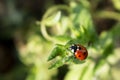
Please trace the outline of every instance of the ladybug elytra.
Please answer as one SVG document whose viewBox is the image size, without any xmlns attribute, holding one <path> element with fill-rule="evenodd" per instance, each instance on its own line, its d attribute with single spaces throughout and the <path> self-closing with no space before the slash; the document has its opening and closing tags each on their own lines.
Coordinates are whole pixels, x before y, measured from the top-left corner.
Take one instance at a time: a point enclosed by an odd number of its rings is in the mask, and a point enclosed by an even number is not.
<svg viewBox="0 0 120 80">
<path fill-rule="evenodd" d="M 70 47 L 71 50 L 74 54 L 75 58 L 79 59 L 80 60 L 85 60 L 87 58 L 88 54 L 88 53 L 87 49 L 83 46 L 79 44 L 74 44 Z"/>
</svg>

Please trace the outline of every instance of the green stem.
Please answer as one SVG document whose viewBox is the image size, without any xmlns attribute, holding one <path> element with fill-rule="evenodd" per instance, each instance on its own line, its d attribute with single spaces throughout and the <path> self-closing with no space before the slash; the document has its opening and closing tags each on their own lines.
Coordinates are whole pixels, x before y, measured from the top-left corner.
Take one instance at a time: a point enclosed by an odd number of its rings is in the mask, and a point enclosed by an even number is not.
<svg viewBox="0 0 120 80">
<path fill-rule="evenodd" d="M 42 22 L 40 28 L 41 26 L 41 32 L 44 38 L 47 39 L 47 40 L 52 42 L 56 44 L 57 43 L 61 43 L 61 44 L 65 42 L 61 41 L 58 39 L 49 35 L 47 32 L 46 27 Z"/>
<path fill-rule="evenodd" d="M 69 13 L 71 13 L 71 8 L 70 10 L 69 6 L 61 5 L 56 5 L 58 6 L 54 6 L 47 10 L 42 19 L 43 20 L 48 17 L 53 13 L 56 11 L 63 10 L 64 10 Z"/>
<path fill-rule="evenodd" d="M 41 23 L 41 32 L 44 37 L 48 40 L 50 41 L 54 41 L 54 39 L 47 34 L 49 33 L 47 33 L 45 25 Z"/>
<path fill-rule="evenodd" d="M 54 6 L 49 9 L 48 10 L 44 15 L 41 22 L 41 32 L 44 37 L 48 40 L 54 42 L 59 41 L 53 37 L 52 37 L 47 33 L 45 24 L 44 20 L 55 12 L 59 10 L 64 10 L 69 13 L 71 12 L 70 8 L 68 6 L 62 5 L 56 5 L 58 6 Z"/>
<path fill-rule="evenodd" d="M 111 11 L 99 11 L 101 12 L 97 12 L 95 15 L 95 17 L 102 18 L 106 18 L 113 19 L 119 21 L 120 21 L 120 13 L 115 12 Z"/>
</svg>

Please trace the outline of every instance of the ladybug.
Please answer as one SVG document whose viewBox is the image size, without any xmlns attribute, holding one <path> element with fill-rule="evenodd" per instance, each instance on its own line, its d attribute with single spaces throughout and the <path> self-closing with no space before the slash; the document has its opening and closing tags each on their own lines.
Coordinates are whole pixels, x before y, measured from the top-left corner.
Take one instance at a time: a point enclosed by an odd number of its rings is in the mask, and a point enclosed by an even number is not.
<svg viewBox="0 0 120 80">
<path fill-rule="evenodd" d="M 70 49 L 74 54 L 75 58 L 79 59 L 80 60 L 85 60 L 87 58 L 88 54 L 88 53 L 87 49 L 83 46 L 79 44 L 75 44 L 71 45 Z"/>
</svg>

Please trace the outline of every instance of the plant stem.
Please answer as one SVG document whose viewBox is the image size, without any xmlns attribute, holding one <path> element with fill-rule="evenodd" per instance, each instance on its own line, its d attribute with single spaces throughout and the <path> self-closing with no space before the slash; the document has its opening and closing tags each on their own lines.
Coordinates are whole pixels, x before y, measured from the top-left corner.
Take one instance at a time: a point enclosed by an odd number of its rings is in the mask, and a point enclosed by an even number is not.
<svg viewBox="0 0 120 80">
<path fill-rule="evenodd" d="M 111 11 L 100 11 L 94 14 L 96 15 L 94 17 L 102 18 L 106 18 L 113 19 L 119 21 L 120 21 L 120 13 L 115 12 Z"/>
</svg>

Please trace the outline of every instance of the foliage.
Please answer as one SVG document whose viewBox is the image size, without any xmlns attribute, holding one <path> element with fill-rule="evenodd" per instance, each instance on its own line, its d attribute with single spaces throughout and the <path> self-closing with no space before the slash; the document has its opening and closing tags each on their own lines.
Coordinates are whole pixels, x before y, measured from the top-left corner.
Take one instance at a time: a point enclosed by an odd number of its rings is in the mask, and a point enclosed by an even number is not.
<svg viewBox="0 0 120 80">
<path fill-rule="evenodd" d="M 34 28 L 38 29 L 38 24 L 40 28 L 40 32 L 39 34 L 38 30 L 34 30 L 34 33 L 30 34 L 29 35 L 27 39 L 27 43 L 26 47 L 23 46 L 19 47 L 20 53 L 20 58 L 23 63 L 30 67 L 30 72 L 27 78 L 27 80 L 54 80 L 54 77 L 57 76 L 57 70 L 58 68 L 63 66 L 64 65 L 68 65 L 69 70 L 66 74 L 64 78 L 64 80 L 90 80 L 94 79 L 103 80 L 110 80 L 119 79 L 112 76 L 115 75 L 112 73 L 113 67 L 113 66 L 119 62 L 120 57 L 118 53 L 119 53 L 119 48 L 115 48 L 116 40 L 120 38 L 119 29 L 120 31 L 120 14 L 116 12 L 112 12 L 103 10 L 101 11 L 96 11 L 92 16 L 91 8 L 92 4 L 89 1 L 85 0 L 68 0 L 66 1 L 67 5 L 56 5 L 52 7 L 51 7 L 45 12 L 43 17 L 41 21 L 37 21 L 37 26 Z M 115 24 L 111 29 L 107 31 L 102 31 L 99 35 L 97 32 L 95 28 L 95 24 L 93 22 L 93 18 L 104 18 L 117 20 Z M 87 48 L 88 52 L 88 57 L 86 60 L 82 61 L 76 59 L 69 49 L 70 45 L 75 44 L 73 43 L 78 43 L 83 45 Z M 117 0 L 112 0 L 113 4 L 115 5 L 114 7 L 118 10 L 119 10 L 119 6 L 117 4 Z"/>
</svg>

